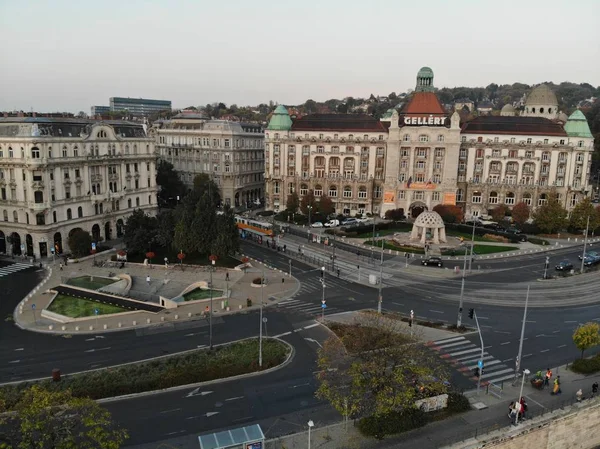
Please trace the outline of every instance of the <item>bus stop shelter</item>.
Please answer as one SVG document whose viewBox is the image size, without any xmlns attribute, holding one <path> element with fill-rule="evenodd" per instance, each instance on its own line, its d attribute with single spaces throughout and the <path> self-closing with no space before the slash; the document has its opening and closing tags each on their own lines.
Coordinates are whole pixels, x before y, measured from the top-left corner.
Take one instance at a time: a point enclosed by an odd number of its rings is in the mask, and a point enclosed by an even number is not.
<svg viewBox="0 0 600 449">
<path fill-rule="evenodd" d="M 200 449 L 264 449 L 264 442 L 265 438 L 260 425 L 256 424 L 255 425 L 247 426 L 199 436 Z"/>
</svg>

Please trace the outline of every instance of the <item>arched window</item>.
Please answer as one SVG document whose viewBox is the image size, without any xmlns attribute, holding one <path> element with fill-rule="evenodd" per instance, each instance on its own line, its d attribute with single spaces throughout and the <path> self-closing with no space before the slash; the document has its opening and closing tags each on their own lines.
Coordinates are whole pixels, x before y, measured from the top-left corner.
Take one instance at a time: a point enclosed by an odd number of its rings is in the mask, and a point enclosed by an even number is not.
<svg viewBox="0 0 600 449">
<path fill-rule="evenodd" d="M 532 197 L 530 193 L 524 193 L 523 196 L 523 201 L 527 206 L 531 206 L 532 202 Z"/>
<path fill-rule="evenodd" d="M 333 198 L 336 198 L 337 196 L 337 187 L 334 185 L 333 185 L 329 187 L 329 196 Z"/>
<path fill-rule="evenodd" d="M 542 206 L 546 204 L 547 202 L 547 194 L 545 193 L 541 193 L 538 200 L 538 206 Z"/>
<path fill-rule="evenodd" d="M 505 204 L 508 205 L 514 205 L 516 196 L 515 195 L 513 192 L 508 192 L 505 196 Z"/>
<path fill-rule="evenodd" d="M 5 222 L 8 222 L 8 214 L 7 210 L 3 210 L 3 218 Z M 17 213 L 15 212 L 17 211 L 13 212 L 13 213 Z"/>
<path fill-rule="evenodd" d="M 366 199 L 367 197 L 367 191 L 366 187 L 362 186 L 360 188 L 359 186 L 358 197 L 360 199 Z"/>
<path fill-rule="evenodd" d="M 351 198 L 352 196 L 352 190 L 350 186 L 346 186 L 344 187 L 343 196 L 345 198 Z"/>
<path fill-rule="evenodd" d="M 544 113 L 544 109 L 542 106 L 540 109 L 540 113 Z"/>
<path fill-rule="evenodd" d="M 31 152 L 32 158 L 34 158 L 35 159 L 40 158 L 40 151 L 38 147 L 32 147 Z"/>
<path fill-rule="evenodd" d="M 320 184 L 316 184 L 314 190 L 314 196 L 317 197 L 321 197 L 323 193 L 323 190 L 321 185 Z"/>
<path fill-rule="evenodd" d="M 68 208 L 67 211 L 67 220 L 73 219 L 72 218 L 72 212 L 70 208 Z"/>
<path fill-rule="evenodd" d="M 132 200 L 130 199 L 127 200 L 128 206 L 128 208 L 131 208 L 132 206 Z"/>
<path fill-rule="evenodd" d="M 13 211 L 13 220 L 14 222 L 18 222 L 18 213 L 17 211 Z M 8 217 L 6 215 L 6 220 L 4 221 L 8 221 Z"/>
<path fill-rule="evenodd" d="M 83 216 L 83 211 L 81 206 L 79 206 L 78 209 L 78 218 L 82 218 Z"/>
<path fill-rule="evenodd" d="M 136 197 L 136 207 L 139 207 L 140 205 L 140 201 L 139 197 Z"/>
<path fill-rule="evenodd" d="M 300 189 L 300 195 L 303 196 L 308 194 L 308 186 L 305 184 L 301 184 Z"/>
<path fill-rule="evenodd" d="M 532 109 L 532 113 L 535 113 L 536 111 L 534 106 Z"/>
<path fill-rule="evenodd" d="M 491 191 L 489 195 L 489 204 L 498 204 L 498 193 L 494 191 Z"/>
<path fill-rule="evenodd" d="M 552 113 L 552 108 L 548 108 L 548 113 Z"/>
</svg>

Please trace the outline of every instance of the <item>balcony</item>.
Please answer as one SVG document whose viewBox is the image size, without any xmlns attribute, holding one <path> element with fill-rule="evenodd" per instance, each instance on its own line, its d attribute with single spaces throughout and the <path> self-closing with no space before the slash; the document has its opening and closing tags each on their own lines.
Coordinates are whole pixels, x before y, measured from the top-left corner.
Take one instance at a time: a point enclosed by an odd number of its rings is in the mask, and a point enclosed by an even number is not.
<svg viewBox="0 0 600 449">
<path fill-rule="evenodd" d="M 49 203 L 48 202 L 36 203 L 32 201 L 28 202 L 28 208 L 33 211 L 36 212 L 40 212 L 50 207 Z"/>
<path fill-rule="evenodd" d="M 92 176 L 91 174 L 90 180 L 93 182 L 102 182 L 102 175 L 98 174 L 93 174 Z"/>
</svg>

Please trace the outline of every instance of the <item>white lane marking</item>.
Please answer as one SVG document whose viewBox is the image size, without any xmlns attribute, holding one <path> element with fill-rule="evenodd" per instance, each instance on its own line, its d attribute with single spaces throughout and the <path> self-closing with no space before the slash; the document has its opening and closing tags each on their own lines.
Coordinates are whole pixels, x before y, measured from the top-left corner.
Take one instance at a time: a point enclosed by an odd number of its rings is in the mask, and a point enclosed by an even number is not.
<svg viewBox="0 0 600 449">
<path fill-rule="evenodd" d="M 513 358 L 508 358 L 510 359 L 503 360 L 502 363 L 506 363 L 513 360 Z"/>
<path fill-rule="evenodd" d="M 311 338 L 307 338 L 305 337 L 304 339 L 310 342 L 312 342 L 316 344 L 321 348 L 322 348 L 322 345 L 316 340 Z"/>
<path fill-rule="evenodd" d="M 480 325 L 481 328 L 491 328 L 494 326 L 488 325 Z"/>
<path fill-rule="evenodd" d="M 25 349 L 23 348 L 19 348 L 15 349 L 15 351 L 22 351 Z"/>
<path fill-rule="evenodd" d="M 480 348 L 472 348 L 474 349 L 470 349 L 448 354 L 452 357 L 453 357 L 470 353 L 475 352 L 480 350 Z"/>
<path fill-rule="evenodd" d="M 176 408 L 178 409 L 173 409 L 159 412 L 162 414 L 165 414 L 174 412 L 179 411 L 182 409 L 180 408 Z"/>
<path fill-rule="evenodd" d="M 544 353 L 549 351 L 549 349 L 544 349 L 546 350 L 541 350 L 540 353 Z"/>
<path fill-rule="evenodd" d="M 234 397 L 225 399 L 225 401 L 232 401 L 244 398 L 244 396 L 240 396 L 238 397 Z"/>
<path fill-rule="evenodd" d="M 509 342 L 505 342 L 501 343 L 501 345 L 507 345 L 511 343 Z"/>
<path fill-rule="evenodd" d="M 568 346 L 565 344 L 563 345 L 561 345 L 556 348 L 562 348 Z"/>
<path fill-rule="evenodd" d="M 539 334 L 535 336 L 537 338 L 541 337 L 545 337 L 545 334 Z"/>
<path fill-rule="evenodd" d="M 533 355 L 531 354 L 527 354 L 522 356 L 524 357 L 522 358 L 525 358 Z"/>
<path fill-rule="evenodd" d="M 20 360 L 12 360 L 14 361 L 10 361 L 7 363 L 13 364 L 20 363 Z"/>
<path fill-rule="evenodd" d="M 314 323 L 316 324 L 312 324 L 304 327 L 303 329 L 308 329 L 316 327 L 320 325 L 320 323 Z"/>
<path fill-rule="evenodd" d="M 484 350 L 485 350 L 492 347 L 491 345 L 487 346 L 484 346 Z"/>
<path fill-rule="evenodd" d="M 309 386 L 311 384 L 309 383 L 304 383 L 302 384 L 291 386 L 288 388 L 293 389 L 305 386 Z"/>
<path fill-rule="evenodd" d="M 179 431 L 171 432 L 164 435 L 167 436 L 178 434 L 187 432 L 185 430 L 181 430 Z"/>
<path fill-rule="evenodd" d="M 392 302 L 392 304 L 400 306 L 404 306 L 405 305 L 400 303 L 394 302 Z"/>
<path fill-rule="evenodd" d="M 510 372 L 514 372 L 514 369 L 508 368 L 503 370 L 491 372 L 487 374 L 484 371 L 484 373 L 481 377 L 481 379 L 485 378 L 489 378 L 498 375 L 505 374 Z M 485 371 L 485 366 L 484 369 Z"/>
<path fill-rule="evenodd" d="M 284 336 L 290 335 L 293 332 L 289 331 L 278 335 L 273 336 L 273 338 L 278 338 Z"/>
<path fill-rule="evenodd" d="M 561 330 L 556 330 L 552 332 L 555 334 L 561 332 L 559 331 Z"/>
<path fill-rule="evenodd" d="M 454 338 L 449 338 L 435 341 L 432 343 L 436 344 L 447 343 L 454 341 L 463 340 L 467 340 L 463 337 L 452 337 Z"/>
<path fill-rule="evenodd" d="M 207 347 L 207 345 L 198 345 L 197 347 L 198 349 Z"/>
<path fill-rule="evenodd" d="M 87 339 L 84 341 L 95 341 L 95 337 Z"/>
<path fill-rule="evenodd" d="M 200 388 L 198 387 L 186 395 L 186 397 L 203 396 L 213 393 L 212 391 L 204 391 L 200 392 Z"/>
<path fill-rule="evenodd" d="M 92 353 L 98 351 L 109 350 L 112 348 L 110 347 L 106 347 L 104 348 L 92 349 L 84 351 L 84 352 L 88 353 Z"/>
<path fill-rule="evenodd" d="M 490 317 L 479 316 L 476 318 L 484 320 L 488 320 L 489 318 Z"/>
<path fill-rule="evenodd" d="M 565 324 L 573 323 L 577 323 L 577 321 L 564 321 Z"/>
<path fill-rule="evenodd" d="M 203 416 L 209 417 L 213 416 L 217 414 L 219 414 L 219 412 L 208 412 Z"/>
<path fill-rule="evenodd" d="M 505 334 L 509 335 L 511 333 L 507 331 L 500 331 L 496 330 L 493 332 L 498 333 Z"/>
<path fill-rule="evenodd" d="M 443 311 L 434 310 L 430 309 L 430 312 L 441 314 L 445 314 L 444 313 Z"/>
<path fill-rule="evenodd" d="M 437 346 L 445 350 L 445 349 L 458 346 L 470 345 L 474 344 L 469 341 L 465 339 L 464 341 L 461 341 L 448 344 L 444 344 L 436 345 Z"/>
</svg>

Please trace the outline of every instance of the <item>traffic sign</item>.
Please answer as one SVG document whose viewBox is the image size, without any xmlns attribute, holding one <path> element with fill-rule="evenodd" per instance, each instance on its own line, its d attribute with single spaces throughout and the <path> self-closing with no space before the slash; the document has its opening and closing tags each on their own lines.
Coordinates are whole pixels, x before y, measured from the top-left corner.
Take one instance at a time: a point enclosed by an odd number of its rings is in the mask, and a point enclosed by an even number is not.
<svg viewBox="0 0 600 449">
<path fill-rule="evenodd" d="M 483 367 L 483 360 L 478 360 L 478 366 L 481 370 Z"/>
<path fill-rule="evenodd" d="M 92 251 L 96 251 L 96 243 L 94 242 L 92 242 L 91 247 Z"/>
<path fill-rule="evenodd" d="M 328 308 L 327 307 L 327 306 L 324 302 L 321 307 L 322 307 L 322 309 Z"/>
<path fill-rule="evenodd" d="M 99 314 L 99 311 L 96 307 L 94 310 L 94 314 L 97 315 Z"/>
<path fill-rule="evenodd" d="M 36 308 L 36 304 L 34 303 L 31 304 L 32 310 L 35 310 Z"/>
</svg>

